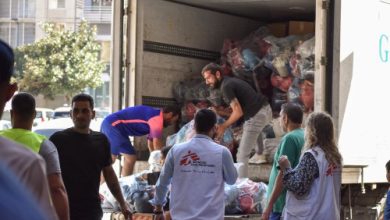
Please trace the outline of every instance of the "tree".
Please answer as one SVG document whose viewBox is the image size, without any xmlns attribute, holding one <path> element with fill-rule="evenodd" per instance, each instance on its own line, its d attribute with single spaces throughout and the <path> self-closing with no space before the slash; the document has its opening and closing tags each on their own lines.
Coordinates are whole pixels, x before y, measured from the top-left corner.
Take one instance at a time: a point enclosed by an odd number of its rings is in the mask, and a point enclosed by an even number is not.
<svg viewBox="0 0 390 220">
<path fill-rule="evenodd" d="M 37 42 L 19 47 L 15 49 L 16 61 L 16 77 L 20 90 L 29 92 L 35 95 L 42 94 L 46 98 L 54 99 L 55 95 L 62 94 L 69 100 L 73 95 L 82 91 L 87 87 L 94 88 L 102 85 L 101 74 L 106 66 L 99 60 L 100 46 L 95 40 L 96 32 L 96 27 L 91 27 L 84 21 L 80 23 L 77 31 L 70 31 L 62 30 L 53 24 L 47 23 L 42 26 L 47 35 Z"/>
</svg>

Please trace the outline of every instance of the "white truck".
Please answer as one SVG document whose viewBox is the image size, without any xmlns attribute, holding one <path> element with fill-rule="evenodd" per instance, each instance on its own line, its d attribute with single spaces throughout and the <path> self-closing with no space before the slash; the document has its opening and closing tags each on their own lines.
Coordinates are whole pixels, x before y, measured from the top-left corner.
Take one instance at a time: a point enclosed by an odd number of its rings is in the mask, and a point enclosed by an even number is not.
<svg viewBox="0 0 390 220">
<path fill-rule="evenodd" d="M 125 0 L 114 2 L 113 46 L 112 85 L 112 105 L 114 111 L 126 106 L 141 104 L 160 106 L 172 103 L 172 83 L 200 76 L 200 71 L 203 66 L 218 57 L 224 38 L 241 39 L 262 25 L 274 26 L 281 25 L 287 30 L 291 21 L 295 20 L 311 22 L 315 28 L 315 110 L 327 110 L 334 118 L 338 137 L 338 144 L 344 160 L 342 196 L 342 215 L 344 219 L 377 219 L 377 211 L 371 208 L 376 206 L 388 188 L 385 176 L 385 164 L 390 158 L 390 136 L 387 129 L 390 124 L 390 105 L 387 99 L 390 75 L 390 0 L 194 0 Z"/>
</svg>

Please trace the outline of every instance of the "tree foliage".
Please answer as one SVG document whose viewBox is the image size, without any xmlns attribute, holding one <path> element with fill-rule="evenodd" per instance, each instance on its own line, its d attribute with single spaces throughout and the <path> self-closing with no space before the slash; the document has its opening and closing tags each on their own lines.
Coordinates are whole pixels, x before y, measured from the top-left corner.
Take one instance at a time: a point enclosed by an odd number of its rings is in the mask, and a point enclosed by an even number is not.
<svg viewBox="0 0 390 220">
<path fill-rule="evenodd" d="M 26 45 L 16 48 L 15 52 L 16 58 L 16 79 L 21 90 L 37 95 L 42 94 L 46 98 L 53 98 L 57 95 L 63 94 L 68 98 L 88 87 L 95 88 L 102 85 L 101 74 L 106 66 L 99 60 L 100 46 L 95 40 L 96 32 L 96 27 L 90 27 L 86 22 L 82 22 L 76 31 L 62 30 L 53 24 L 47 23 L 42 26 L 47 35 L 35 43 Z"/>
</svg>

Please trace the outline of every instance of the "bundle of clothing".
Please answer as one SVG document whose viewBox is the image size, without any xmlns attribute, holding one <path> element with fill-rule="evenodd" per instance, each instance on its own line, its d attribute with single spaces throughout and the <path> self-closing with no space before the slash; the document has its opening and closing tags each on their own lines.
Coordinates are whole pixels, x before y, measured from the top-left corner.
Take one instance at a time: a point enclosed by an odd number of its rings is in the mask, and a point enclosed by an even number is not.
<svg viewBox="0 0 390 220">
<path fill-rule="evenodd" d="M 253 182 L 247 178 L 242 179 L 238 179 L 234 185 L 229 185 L 225 184 L 225 214 L 260 214 L 262 213 L 267 201 L 267 185 L 262 182 Z"/>
</svg>

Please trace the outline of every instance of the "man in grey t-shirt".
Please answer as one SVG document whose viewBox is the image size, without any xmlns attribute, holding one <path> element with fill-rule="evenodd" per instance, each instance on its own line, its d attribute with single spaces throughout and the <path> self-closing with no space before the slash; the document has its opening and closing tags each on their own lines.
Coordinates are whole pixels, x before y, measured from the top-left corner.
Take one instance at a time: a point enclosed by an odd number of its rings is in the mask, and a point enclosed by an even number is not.
<svg viewBox="0 0 390 220">
<path fill-rule="evenodd" d="M 58 216 L 60 220 L 69 220 L 69 207 L 67 193 L 62 179 L 58 153 L 54 144 L 44 136 L 35 133 L 31 131 L 34 119 L 36 114 L 35 107 L 35 100 L 33 96 L 27 93 L 19 93 L 13 97 L 11 105 L 12 105 L 11 114 L 12 129 L 0 131 L 0 135 L 1 135 L 22 144 L 33 151 L 40 154 L 44 159 L 46 163 L 47 177 L 52 200 Z"/>
</svg>

